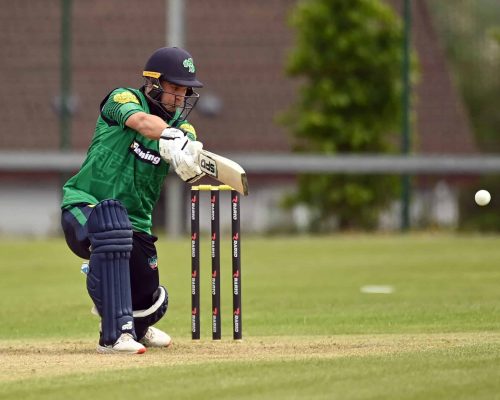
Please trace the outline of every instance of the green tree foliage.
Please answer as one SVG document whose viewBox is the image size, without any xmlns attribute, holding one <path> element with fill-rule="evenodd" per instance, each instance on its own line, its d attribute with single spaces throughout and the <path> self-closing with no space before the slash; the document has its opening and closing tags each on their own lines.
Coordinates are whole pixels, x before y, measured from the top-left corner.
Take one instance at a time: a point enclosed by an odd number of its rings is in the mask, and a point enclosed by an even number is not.
<svg viewBox="0 0 500 400">
<path fill-rule="evenodd" d="M 295 150 L 300 152 L 345 153 L 384 153 L 392 151 L 391 134 L 398 128 L 401 112 L 401 93 L 402 25 L 400 20 L 391 8 L 378 0 L 310 0 L 298 3 L 291 16 L 291 24 L 296 30 L 296 45 L 288 61 L 287 70 L 290 75 L 302 78 L 299 101 L 287 112 L 283 120 L 290 128 L 295 138 Z M 322 230 L 326 228 L 330 217 L 335 217 L 340 228 L 375 228 L 379 211 L 394 198 L 398 187 L 396 178 L 387 176 L 305 175 L 299 178 L 299 191 L 289 200 L 291 204 L 304 203 L 310 206 L 314 216 L 312 230 Z"/>
<path fill-rule="evenodd" d="M 455 74 L 455 79 L 464 98 L 476 136 L 477 142 L 483 152 L 500 152 L 499 132 L 500 124 L 500 114 L 497 109 L 500 101 L 500 77 L 498 73 L 500 66 L 500 47 L 497 41 L 500 37 L 500 31 L 498 27 L 500 16 L 500 2 L 496 0 L 444 0 L 429 2 L 437 28 L 439 32 Z"/>
<path fill-rule="evenodd" d="M 500 152 L 500 114 L 499 110 L 500 98 L 500 2 L 496 0 L 443 0 L 428 2 L 432 9 L 434 22 L 440 34 L 440 39 L 447 51 L 449 61 L 453 69 L 455 81 L 463 96 L 474 131 L 477 143 L 481 152 L 496 153 Z M 498 200 L 495 194 L 500 192 L 500 177 L 496 175 L 482 177 L 463 188 L 460 198 L 460 228 L 467 230 L 500 231 L 500 217 L 498 213 Z M 486 207 L 478 207 L 472 199 L 475 191 L 481 188 L 489 190 L 493 195 L 492 202 Z"/>
<path fill-rule="evenodd" d="M 500 45 L 500 27 L 495 27 L 490 30 L 490 34 L 494 40 L 495 39 Z"/>
</svg>

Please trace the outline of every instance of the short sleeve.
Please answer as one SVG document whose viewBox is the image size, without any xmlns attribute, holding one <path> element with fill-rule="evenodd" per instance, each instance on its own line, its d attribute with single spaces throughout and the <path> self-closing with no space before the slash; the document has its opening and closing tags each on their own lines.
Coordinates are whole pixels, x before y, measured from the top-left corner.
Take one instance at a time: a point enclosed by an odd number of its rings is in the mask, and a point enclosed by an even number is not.
<svg viewBox="0 0 500 400">
<path fill-rule="evenodd" d="M 195 141 L 197 140 L 197 136 L 196 131 L 193 125 L 188 122 L 189 121 L 184 120 L 178 124 L 178 129 L 179 129 L 185 132 L 187 136 L 190 140 Z"/>
<path fill-rule="evenodd" d="M 145 111 L 136 95 L 129 90 L 120 87 L 112 92 L 102 108 L 101 113 L 107 118 L 118 123 L 123 128 L 125 128 L 125 123 L 131 115 L 137 112 L 145 112 Z"/>
</svg>

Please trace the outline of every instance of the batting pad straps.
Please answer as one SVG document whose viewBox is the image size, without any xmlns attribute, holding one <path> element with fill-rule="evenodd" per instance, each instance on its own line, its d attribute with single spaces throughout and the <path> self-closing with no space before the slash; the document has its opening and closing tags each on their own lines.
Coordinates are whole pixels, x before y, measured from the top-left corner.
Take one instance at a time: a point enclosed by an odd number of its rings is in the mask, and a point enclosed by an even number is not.
<svg viewBox="0 0 500 400">
<path fill-rule="evenodd" d="M 166 290 L 163 286 L 160 286 L 155 293 L 160 291 L 160 296 L 156 302 L 152 306 L 147 309 L 143 310 L 139 310 L 133 311 L 133 318 L 143 318 L 150 315 L 155 313 L 161 307 L 166 304 L 168 307 L 168 294 Z M 91 310 L 91 314 L 96 315 L 94 316 L 100 317 L 100 313 L 94 304 Z"/>
<path fill-rule="evenodd" d="M 139 323 L 150 326 L 159 321 L 166 313 L 168 306 L 168 293 L 165 287 L 159 286 L 155 292 L 153 296 L 154 303 L 148 309 L 140 310 L 133 311 L 133 316 L 137 323 Z"/>
</svg>

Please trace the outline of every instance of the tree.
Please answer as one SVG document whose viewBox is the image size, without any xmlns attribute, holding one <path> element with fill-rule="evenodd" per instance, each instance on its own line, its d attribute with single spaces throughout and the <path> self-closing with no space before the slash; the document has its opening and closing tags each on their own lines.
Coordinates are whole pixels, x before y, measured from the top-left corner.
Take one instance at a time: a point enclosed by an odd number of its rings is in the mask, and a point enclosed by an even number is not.
<svg viewBox="0 0 500 400">
<path fill-rule="evenodd" d="M 498 75 L 500 64 L 500 47 L 497 41 L 500 37 L 500 30 L 498 26 L 500 15 L 499 1 L 485 0 L 463 0 L 461 1 L 437 1 L 429 2 L 437 28 L 447 52 L 448 58 L 453 69 L 456 81 L 463 97 L 473 126 L 477 144 L 482 152 L 496 153 L 500 151 L 500 142 L 498 138 L 498 132 L 500 125 L 500 116 L 497 105 L 500 100 L 500 79 Z"/>
<path fill-rule="evenodd" d="M 491 29 L 490 33 L 493 38 L 500 44 L 500 28 L 496 27 L 496 28 Z"/>
<path fill-rule="evenodd" d="M 291 76 L 303 78 L 298 102 L 284 115 L 283 121 L 290 129 L 295 139 L 294 150 L 299 152 L 346 153 L 384 153 L 392 151 L 391 135 L 399 126 L 401 111 L 401 72 L 403 33 L 401 21 L 389 7 L 377 0 L 310 0 L 298 3 L 291 16 L 291 24 L 296 30 L 296 44 L 288 60 L 287 71 Z M 304 175 L 299 177 L 299 191 L 289 198 L 289 204 L 306 203 L 313 212 L 312 230 L 325 230 L 331 217 L 335 217 L 340 228 L 372 228 L 376 226 L 379 211 L 395 198 L 398 186 L 396 178 L 387 176 L 348 176 L 335 175 Z"/>
<path fill-rule="evenodd" d="M 500 102 L 500 79 L 497 74 L 500 67 L 500 28 L 498 24 L 500 17 L 500 6 L 498 1 L 484 0 L 464 0 L 460 1 L 439 1 L 429 2 L 435 22 L 448 55 L 449 60 L 454 72 L 454 76 L 463 97 L 474 131 L 476 141 L 482 153 L 498 153 L 500 149 L 500 142 L 498 133 L 500 129 L 500 114 L 497 107 Z M 479 188 L 486 188 L 492 193 L 500 193 L 500 180 L 498 175 L 485 175 L 463 188 L 460 198 L 460 228 L 465 230 L 500 231 L 500 217 L 497 211 L 500 203 L 498 196 L 494 195 L 488 207 L 477 207 L 470 197 Z"/>
</svg>

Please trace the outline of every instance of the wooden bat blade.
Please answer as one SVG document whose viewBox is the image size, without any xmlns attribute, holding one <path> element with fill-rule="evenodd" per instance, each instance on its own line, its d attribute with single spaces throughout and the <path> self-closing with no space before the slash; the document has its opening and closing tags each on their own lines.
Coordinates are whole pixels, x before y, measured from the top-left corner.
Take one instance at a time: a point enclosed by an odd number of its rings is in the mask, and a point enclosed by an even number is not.
<svg viewBox="0 0 500 400">
<path fill-rule="evenodd" d="M 200 154 L 200 169 L 207 175 L 226 185 L 230 186 L 235 190 L 244 195 L 248 195 L 248 182 L 246 174 L 243 168 L 237 163 L 227 158 L 205 150 L 202 150 Z"/>
</svg>

